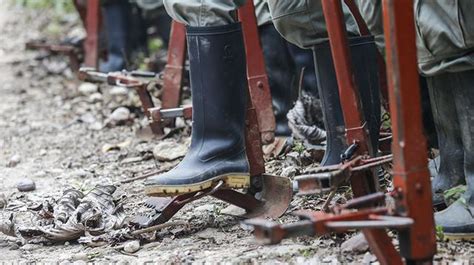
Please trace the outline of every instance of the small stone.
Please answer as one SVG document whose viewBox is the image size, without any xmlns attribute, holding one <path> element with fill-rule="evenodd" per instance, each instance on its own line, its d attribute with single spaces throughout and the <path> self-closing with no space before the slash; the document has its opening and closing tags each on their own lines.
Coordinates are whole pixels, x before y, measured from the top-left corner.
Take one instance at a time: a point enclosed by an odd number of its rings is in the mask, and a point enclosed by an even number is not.
<svg viewBox="0 0 474 265">
<path fill-rule="evenodd" d="M 81 94 L 86 96 L 91 95 L 98 92 L 98 85 L 90 83 L 85 82 L 81 84 L 78 89 Z"/>
<path fill-rule="evenodd" d="M 281 176 L 284 177 L 292 178 L 293 177 L 296 175 L 297 171 L 296 167 L 292 166 L 291 166 L 284 168 L 282 171 Z"/>
<path fill-rule="evenodd" d="M 101 93 L 94 93 L 89 96 L 89 102 L 94 103 L 101 102 L 103 99 L 103 97 Z"/>
<path fill-rule="evenodd" d="M 94 123 L 95 121 L 96 123 L 96 118 L 93 114 L 88 112 L 89 113 L 84 113 L 86 114 L 81 115 L 80 120 L 85 123 L 90 124 Z"/>
<path fill-rule="evenodd" d="M 43 178 L 47 176 L 47 173 L 44 171 L 39 171 L 34 174 L 33 175 L 34 178 Z"/>
<path fill-rule="evenodd" d="M 374 257 L 370 252 L 366 252 L 364 255 L 364 256 L 362 260 L 362 264 L 371 264 L 374 258 Z"/>
<path fill-rule="evenodd" d="M 20 247 L 20 249 L 27 251 L 31 251 L 39 248 L 40 246 L 41 245 L 30 244 L 26 244 Z"/>
<path fill-rule="evenodd" d="M 162 161 L 172 161 L 182 157 L 184 157 L 187 152 L 188 148 L 184 145 L 169 141 L 162 141 L 156 145 L 153 151 L 154 156 L 157 160 Z"/>
<path fill-rule="evenodd" d="M 95 131 L 99 131 L 103 129 L 104 127 L 104 125 L 102 123 L 97 121 L 98 122 L 91 123 L 88 127 L 89 130 Z"/>
<path fill-rule="evenodd" d="M 16 186 L 19 191 L 22 192 L 26 192 L 35 190 L 36 188 L 35 182 L 33 180 L 25 178 L 17 182 Z"/>
<path fill-rule="evenodd" d="M 199 212 L 213 212 L 214 210 L 214 205 L 210 204 L 204 204 L 206 205 L 199 206 L 194 209 L 194 211 Z"/>
<path fill-rule="evenodd" d="M 131 242 L 127 242 L 124 246 L 124 251 L 128 253 L 133 253 L 137 252 L 140 248 L 140 244 L 139 241 L 129 241 Z"/>
<path fill-rule="evenodd" d="M 39 153 L 41 155 L 39 156 L 43 156 L 47 155 L 47 150 L 43 149 L 41 149 Z"/>
<path fill-rule="evenodd" d="M 51 168 L 53 169 L 48 169 L 48 172 L 52 174 L 59 175 L 63 173 L 64 171 L 63 169 L 57 168 Z"/>
<path fill-rule="evenodd" d="M 301 157 L 299 153 L 297 152 L 291 152 L 286 155 L 286 162 L 290 165 L 300 166 L 301 164 Z"/>
<path fill-rule="evenodd" d="M 125 87 L 117 86 L 115 86 L 110 89 L 110 94 L 114 96 L 124 96 L 128 95 L 129 90 Z"/>
<path fill-rule="evenodd" d="M 116 109 L 115 109 L 110 116 L 111 120 L 112 120 L 117 123 L 121 123 L 125 122 L 129 120 L 131 114 L 129 109 L 124 107 L 120 107 Z"/>
<path fill-rule="evenodd" d="M 363 253 L 369 250 L 369 246 L 368 243 L 363 234 L 360 233 L 352 237 L 341 244 L 341 248 L 343 252 L 348 252 Z"/>
<path fill-rule="evenodd" d="M 75 254 L 71 256 L 71 260 L 74 261 L 88 261 L 89 259 L 87 254 L 85 253 L 77 253 L 79 254 Z"/>
<path fill-rule="evenodd" d="M 144 160 L 143 157 L 139 156 L 140 157 L 134 157 L 126 158 L 121 161 L 121 164 L 130 164 L 140 162 Z"/>
<path fill-rule="evenodd" d="M 76 170 L 70 173 L 70 176 L 74 178 L 87 178 L 92 176 L 92 174 L 91 173 L 81 169 L 77 169 L 79 170 Z"/>
<path fill-rule="evenodd" d="M 16 154 L 12 156 L 9 160 L 7 164 L 7 167 L 12 167 L 10 168 L 17 166 L 21 161 L 21 156 Z"/>
</svg>

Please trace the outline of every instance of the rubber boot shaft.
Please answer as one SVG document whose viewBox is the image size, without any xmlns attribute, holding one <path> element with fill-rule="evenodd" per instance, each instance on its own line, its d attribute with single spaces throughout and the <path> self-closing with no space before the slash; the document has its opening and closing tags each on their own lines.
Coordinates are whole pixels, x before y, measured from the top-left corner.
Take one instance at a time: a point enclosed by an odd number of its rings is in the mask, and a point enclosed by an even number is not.
<svg viewBox="0 0 474 265">
<path fill-rule="evenodd" d="M 108 4 L 103 7 L 103 14 L 105 26 L 107 43 L 107 61 L 102 63 L 99 68 L 101 72 L 106 72 L 119 71 L 124 69 L 126 62 L 125 57 L 128 53 L 127 38 L 128 38 L 127 33 L 128 26 L 127 26 L 129 7 L 128 1 L 118 1 L 113 3 Z"/>
<path fill-rule="evenodd" d="M 273 106 L 276 123 L 275 136 L 291 136 L 291 131 L 288 125 L 287 113 L 292 107 L 295 96 L 296 80 L 297 73 L 296 68 L 288 48 L 288 44 L 286 40 L 282 38 L 280 34 L 276 30 L 273 24 L 267 24 L 259 27 L 259 31 L 262 48 L 264 56 L 267 74 L 272 97 Z"/>
<path fill-rule="evenodd" d="M 432 111 L 438 138 L 440 156 L 437 174 L 433 175 L 432 185 L 433 197 L 433 205 L 439 207 L 444 204 L 444 198 L 443 193 L 447 190 L 456 186 L 463 184 L 465 179 L 464 172 L 464 154 L 460 123 L 458 116 L 459 115 L 456 107 L 455 92 L 452 88 L 453 82 L 449 76 L 441 76 L 439 77 L 428 77 L 427 80 L 430 95 Z"/>
<path fill-rule="evenodd" d="M 327 134 L 327 142 L 326 151 L 320 166 L 325 166 L 337 164 L 341 163 L 341 155 L 347 146 L 345 136 L 345 127 L 343 114 L 341 106 L 337 81 L 329 41 L 327 41 L 318 45 L 313 48 L 315 63 L 316 74 L 323 112 L 323 119 Z M 351 52 L 354 73 L 356 82 L 358 86 L 363 110 L 368 126 L 370 140 L 372 146 L 371 155 L 377 154 L 379 135 L 381 114 L 379 82 L 376 60 L 376 46 L 373 37 L 369 36 L 362 37 L 353 37 L 349 39 L 349 44 Z"/>
<path fill-rule="evenodd" d="M 439 93 L 434 97 L 437 101 L 442 96 L 446 96 L 451 90 L 451 99 L 454 99 L 454 110 L 450 110 L 451 118 L 450 122 L 446 121 L 445 127 L 452 126 L 456 126 L 453 122 L 457 122 L 462 143 L 462 156 L 461 163 L 463 167 L 466 184 L 466 190 L 459 200 L 450 206 L 445 210 L 440 212 L 435 215 L 436 224 L 442 227 L 446 235 L 451 236 L 458 236 L 458 238 L 470 239 L 474 239 L 474 125 L 473 121 L 474 113 L 474 70 L 461 72 L 443 74 L 429 79 L 430 89 L 434 92 Z M 447 175 L 445 177 L 448 182 L 457 182 L 458 175 Z M 440 154 L 441 164 L 446 161 L 443 153 L 444 149 L 440 149 Z M 442 133 L 438 129 L 438 135 Z M 453 116 L 455 112 L 458 117 Z M 442 169 L 440 166 L 440 176 Z M 460 162 L 456 160 L 451 162 Z M 449 100 L 445 99 L 443 102 Z M 448 151 L 455 151 L 450 149 Z"/>
<path fill-rule="evenodd" d="M 193 114 L 193 123 L 190 148 L 182 162 L 174 169 L 164 174 L 153 177 L 147 180 L 146 185 L 182 185 L 198 183 L 211 179 L 216 176 L 228 173 L 244 173 L 248 175 L 249 169 L 245 147 L 245 119 L 248 85 L 247 86 L 245 53 L 241 25 L 239 23 L 229 25 L 213 27 L 187 27 L 188 54 L 190 62 L 190 77 L 192 94 Z"/>
<path fill-rule="evenodd" d="M 297 79 L 298 83 L 302 71 L 304 70 L 301 90 L 310 93 L 313 97 L 319 98 L 319 92 L 318 92 L 314 60 L 312 51 L 309 49 L 302 49 L 295 45 L 288 43 L 288 48 L 295 64 L 297 69 L 298 74 Z"/>
</svg>

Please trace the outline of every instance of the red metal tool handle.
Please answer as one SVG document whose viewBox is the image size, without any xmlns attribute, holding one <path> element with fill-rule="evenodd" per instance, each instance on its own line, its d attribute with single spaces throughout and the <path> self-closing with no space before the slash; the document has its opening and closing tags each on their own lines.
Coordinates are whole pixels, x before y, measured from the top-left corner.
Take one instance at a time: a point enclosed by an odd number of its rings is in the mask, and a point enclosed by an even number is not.
<svg viewBox="0 0 474 265">
<path fill-rule="evenodd" d="M 179 106 L 180 102 L 181 90 L 183 82 L 184 68 L 186 57 L 186 33 L 185 26 L 177 22 L 173 21 L 171 29 L 170 39 L 169 43 L 167 64 L 165 68 L 163 77 L 164 81 L 163 85 L 162 104 L 162 109 L 175 108 Z"/>
<path fill-rule="evenodd" d="M 87 3 L 86 28 L 87 36 L 84 49 L 85 49 L 85 57 L 84 62 L 85 66 L 97 68 L 98 67 L 99 51 L 99 41 L 100 19 L 100 1 L 96 0 L 88 0 Z"/>
<path fill-rule="evenodd" d="M 255 14 L 255 9 L 253 1 L 248 1 L 245 5 L 238 10 L 239 19 L 242 24 L 244 36 L 244 41 L 246 49 L 247 69 L 247 73 L 250 97 L 257 114 L 259 128 L 263 144 L 268 144 L 274 142 L 275 122 L 275 117 L 273 112 L 272 99 L 265 65 L 264 58 L 259 36 L 257 21 Z"/>
<path fill-rule="evenodd" d="M 420 99 L 419 76 L 417 66 L 417 59 L 416 38 L 413 0 L 384 0 L 383 4 L 387 57 L 387 67 L 390 100 L 393 136 L 392 148 L 394 155 L 394 163 L 393 170 L 395 191 L 398 195 L 398 210 L 415 221 L 411 230 L 400 238 L 401 253 L 407 260 L 421 263 L 432 260 L 436 250 L 436 244 L 435 229 L 433 217 L 430 177 L 427 165 L 427 154 L 426 139 L 423 134 Z"/>
</svg>

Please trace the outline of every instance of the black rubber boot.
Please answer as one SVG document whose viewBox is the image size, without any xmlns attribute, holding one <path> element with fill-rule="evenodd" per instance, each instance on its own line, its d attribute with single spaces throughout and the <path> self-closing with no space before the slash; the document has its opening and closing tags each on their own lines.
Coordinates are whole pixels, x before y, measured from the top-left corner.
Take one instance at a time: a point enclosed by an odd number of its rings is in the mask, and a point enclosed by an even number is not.
<svg viewBox="0 0 474 265">
<path fill-rule="evenodd" d="M 275 28 L 273 24 L 268 24 L 259 27 L 260 38 L 262 46 L 272 99 L 276 123 L 275 136 L 287 137 L 291 136 L 291 131 L 288 125 L 287 112 L 293 107 L 294 91 L 293 91 L 296 86 L 296 69 L 288 49 L 288 44 L 286 40 L 282 38 Z"/>
<path fill-rule="evenodd" d="M 453 81 L 448 75 L 444 75 L 437 77 L 430 77 L 427 79 L 430 95 L 433 116 L 437 132 L 440 157 L 436 160 L 430 162 L 432 169 L 434 163 L 438 162 L 438 165 L 434 165 L 437 170 L 431 170 L 432 177 L 433 205 L 436 208 L 443 208 L 445 203 L 443 193 L 449 189 L 459 185 L 464 184 L 464 156 L 463 145 L 461 135 L 461 129 L 458 117 L 458 112 L 456 108 L 455 93 L 453 86 Z"/>
<path fill-rule="evenodd" d="M 317 86 L 317 80 L 316 78 L 314 60 L 312 52 L 310 49 L 302 49 L 295 45 L 288 43 L 288 48 L 295 64 L 297 69 L 298 74 L 298 82 L 299 82 L 300 75 L 304 68 L 302 83 L 301 91 L 302 90 L 319 99 L 319 94 Z"/>
<path fill-rule="evenodd" d="M 340 103 L 338 85 L 330 49 L 329 40 L 318 45 L 313 48 L 315 61 L 316 74 L 323 111 L 323 118 L 327 134 L 326 147 L 326 151 L 320 166 L 325 166 L 337 164 L 341 163 L 341 155 L 346 148 L 345 130 L 344 119 Z M 359 90 L 362 105 L 368 126 L 372 146 L 371 155 L 377 154 L 380 126 L 381 112 L 378 73 L 376 59 L 376 47 L 373 37 L 353 37 L 348 40 L 351 51 L 353 67 L 356 80 Z"/>
<path fill-rule="evenodd" d="M 452 239 L 463 239 L 470 240 L 474 238 L 474 125 L 473 121 L 474 113 L 474 71 L 466 71 L 464 72 L 443 74 L 437 77 L 431 78 L 430 83 L 431 89 L 444 94 L 439 94 L 436 96 L 446 96 L 447 91 L 452 91 L 451 98 L 454 98 L 455 108 L 457 115 L 457 119 L 451 115 L 451 119 L 458 120 L 460 131 L 460 137 L 462 140 L 462 148 L 463 152 L 461 161 L 455 161 L 450 158 L 449 162 L 453 163 L 457 163 L 461 162 L 463 167 L 467 189 L 460 199 L 446 209 L 440 212 L 435 214 L 436 225 L 441 226 L 446 237 Z M 458 181 L 458 174 L 453 174 L 448 176 L 449 182 L 453 184 Z M 446 160 L 442 150 L 440 150 L 441 166 Z M 450 126 L 453 122 L 452 120 L 445 126 Z M 449 154 L 457 157 L 458 153 L 454 154 L 450 152 Z M 449 149 L 451 152 L 455 149 Z"/>
<path fill-rule="evenodd" d="M 245 53 L 241 25 L 238 23 L 229 25 L 213 27 L 187 27 L 188 52 L 190 63 L 190 76 L 192 93 L 193 115 L 193 124 L 190 149 L 184 159 L 177 167 L 166 173 L 149 178 L 146 182 L 145 192 L 152 196 L 165 196 L 181 194 L 205 189 L 214 185 L 218 182 L 223 181 L 225 186 L 232 188 L 246 188 L 250 185 L 249 168 L 245 146 L 245 118 L 247 95 L 247 85 Z"/>
<path fill-rule="evenodd" d="M 127 23 L 128 19 L 129 4 L 125 1 L 118 1 L 116 2 L 104 5 L 103 10 L 103 14 L 105 26 L 107 42 L 107 61 L 100 64 L 99 69 L 102 72 L 110 72 L 123 70 L 126 65 L 126 61 L 125 57 L 128 53 L 127 40 L 127 31 L 128 27 Z"/>
</svg>

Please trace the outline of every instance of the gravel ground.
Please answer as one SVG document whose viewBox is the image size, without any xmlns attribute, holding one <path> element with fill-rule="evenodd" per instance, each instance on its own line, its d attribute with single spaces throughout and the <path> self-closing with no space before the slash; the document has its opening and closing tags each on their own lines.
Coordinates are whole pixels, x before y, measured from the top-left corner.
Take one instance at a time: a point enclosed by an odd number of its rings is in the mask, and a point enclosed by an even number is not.
<svg viewBox="0 0 474 265">
<path fill-rule="evenodd" d="M 51 25 L 50 13 L 46 11 L 34 11 L 8 7 L 0 0 L 0 210 L 0 218 L 6 219 L 11 213 L 17 214 L 16 222 L 28 222 L 29 211 L 26 206 L 32 203 L 40 203 L 47 198 L 56 197 L 66 188 L 73 187 L 86 191 L 98 184 L 116 184 L 125 179 L 135 177 L 147 172 L 166 169 L 177 162 L 159 162 L 153 159 L 154 148 L 160 141 L 146 136 L 143 115 L 137 107 L 137 98 L 133 92 L 103 87 L 88 89 L 79 89 L 80 83 L 69 70 L 65 70 L 64 58 L 36 59 L 42 53 L 24 50 L 25 42 L 39 37 Z M 276 246 L 261 246 L 256 243 L 251 233 L 240 224 L 240 220 L 220 213 L 226 204 L 207 198 L 187 205 L 171 221 L 183 221 L 188 224 L 186 228 L 170 228 L 159 232 L 153 241 L 142 240 L 140 249 L 132 254 L 121 251 L 114 245 L 91 247 L 73 241 L 53 244 L 21 244 L 14 238 L 0 235 L 0 262 L 53 262 L 82 264 L 91 261 L 98 262 L 143 263 L 147 262 L 170 263 L 261 263 L 266 264 L 307 263 L 356 264 L 377 262 L 375 257 L 366 250 L 344 252 L 339 246 L 352 235 L 342 235 L 319 238 L 300 238 L 286 241 Z M 440 243 L 436 262 L 474 263 L 473 244 L 468 242 Z M 118 194 L 124 195 L 126 214 L 133 216 L 144 200 L 143 184 L 141 180 L 125 184 L 118 184 Z M 112 113 L 121 106 L 131 110 L 129 121 L 120 126 L 115 126 L 111 120 Z M 306 207 L 313 208 L 321 203 L 320 198 L 295 198 L 290 207 L 290 212 L 298 208 Z M 280 173 L 282 168 L 292 166 L 287 158 L 268 162 L 269 172 Z M 189 129 L 185 128 L 169 140 L 172 144 L 184 146 L 188 143 Z M 31 192 L 19 192 L 16 187 L 18 181 L 25 178 L 35 181 L 36 189 Z M 77 19 L 69 16 L 64 23 L 65 29 L 77 28 Z M 294 220 L 287 214 L 280 221 Z"/>
</svg>

